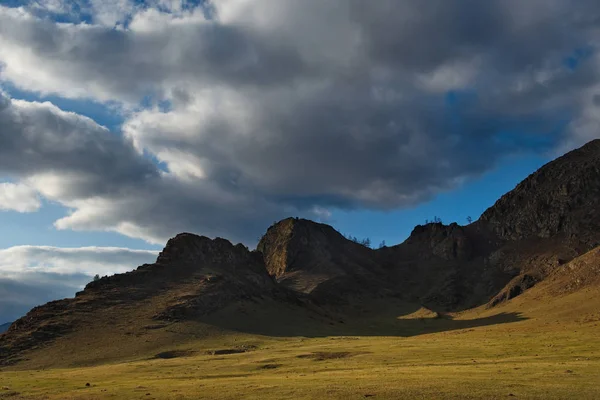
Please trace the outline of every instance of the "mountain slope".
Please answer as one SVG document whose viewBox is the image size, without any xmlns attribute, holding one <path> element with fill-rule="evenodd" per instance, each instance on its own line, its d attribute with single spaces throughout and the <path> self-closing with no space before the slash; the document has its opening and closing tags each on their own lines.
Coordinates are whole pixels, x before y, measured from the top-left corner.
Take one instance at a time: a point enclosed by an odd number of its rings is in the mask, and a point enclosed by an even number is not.
<svg viewBox="0 0 600 400">
<path fill-rule="evenodd" d="M 169 241 L 154 264 L 142 265 L 132 272 L 106 277 L 91 283 L 73 299 L 55 301 L 35 308 L 22 318 L 14 322 L 5 334 L 0 337 L 0 363 L 11 363 L 20 359 L 23 351 L 39 348 L 62 337 L 80 333 L 84 331 L 93 332 L 90 337 L 101 334 L 110 337 L 115 328 L 107 321 L 114 321 L 116 326 L 128 321 L 130 335 L 143 335 L 153 330 L 152 325 L 165 328 L 169 323 L 196 319 L 234 303 L 241 303 L 267 299 L 283 303 L 299 301 L 277 285 L 264 268 L 260 254 L 249 250 L 243 245 L 233 245 L 226 240 L 218 238 L 214 240 L 190 234 L 180 234 Z M 103 326 L 102 330 L 91 329 L 97 325 Z"/>
<path fill-rule="evenodd" d="M 547 164 L 532 174 L 483 213 L 479 220 L 468 226 L 429 224 L 415 228 L 409 239 L 403 243 L 383 250 L 383 260 L 393 279 L 411 299 L 446 309 L 467 309 L 490 301 L 494 305 L 514 297 L 543 280 L 561 266 L 600 244 L 600 140 L 595 140 Z"/>
<path fill-rule="evenodd" d="M 554 270 L 543 283 L 543 287 L 546 288 L 551 296 L 560 296 L 576 292 L 582 289 L 594 287 L 600 288 L 600 246 L 578 257 Z"/>
<path fill-rule="evenodd" d="M 425 305 L 435 316 L 477 308 L 503 307 L 535 287 L 534 293 L 553 301 L 553 297 L 599 287 L 598 272 L 600 233 L 600 141 L 596 140 L 549 163 L 523 181 L 486 211 L 479 220 L 467 226 L 433 223 L 415 227 L 409 238 L 399 245 L 373 250 L 348 240 L 330 226 L 302 219 L 288 218 L 270 227 L 254 251 L 219 238 L 213 240 L 192 234 L 181 234 L 170 240 L 154 264 L 143 265 L 131 272 L 103 278 L 90 284 L 73 299 L 58 300 L 36 308 L 14 323 L 0 338 L 0 364 L 39 362 L 30 365 L 64 365 L 70 363 L 91 363 L 147 356 L 170 347 L 218 337 L 243 335 L 296 336 L 344 335 L 350 332 L 366 332 L 370 335 L 390 335 L 389 329 L 371 329 L 370 316 L 377 313 L 396 322 L 399 313 L 412 314 Z M 394 334 L 414 334 L 417 324 Z"/>
<path fill-rule="evenodd" d="M 517 240 L 535 237 L 546 238 L 561 235 L 568 239 L 574 239 L 582 242 L 590 249 L 600 244 L 600 138 L 578 148 L 545 165 L 522 182 L 513 190 L 500 198 L 495 204 L 483 213 L 480 220 L 494 230 L 499 237 L 506 240 Z"/>
<path fill-rule="evenodd" d="M 352 328 L 322 337 L 265 337 L 225 336 L 214 330 L 182 343 L 174 342 L 168 347 L 154 341 L 152 352 L 110 363 L 87 367 L 46 369 L 50 359 L 61 355 L 48 348 L 45 364 L 40 353 L 36 359 L 16 367 L 2 368 L 2 385 L 10 388 L 3 393 L 6 398 L 47 399 L 137 399 L 141 398 L 170 399 L 235 399 L 244 398 L 277 399 L 291 398 L 378 399 L 420 398 L 443 399 L 536 399 L 540 400 L 585 399 L 596 400 L 600 391 L 598 372 L 600 368 L 600 288 L 596 286 L 549 298 L 543 282 L 522 296 L 491 309 L 482 308 L 441 316 L 425 309 L 401 310 L 380 302 L 386 314 L 374 312 L 356 318 Z M 231 348 L 235 346 L 250 348 L 247 352 L 227 355 L 215 354 L 213 350 Z M 386 334 L 368 335 L 372 325 L 388 326 Z M 87 353 L 108 343 L 83 342 Z M 262 315 L 260 303 L 255 310 L 249 310 L 248 320 Z M 175 349 L 167 354 L 175 358 L 164 359 L 151 357 L 156 353 Z M 139 342 L 156 339 L 148 334 L 135 339 Z M 120 340 L 108 345 L 108 350 L 120 346 Z M 220 310 L 213 318 L 224 321 Z M 70 350 L 66 344 L 61 350 Z"/>
<path fill-rule="evenodd" d="M 284 286 L 329 302 L 361 293 L 401 296 L 407 301 L 418 302 L 446 310 L 471 308 L 493 300 L 492 304 L 512 298 L 545 278 L 557 267 L 584 253 L 600 243 L 600 140 L 595 140 L 547 164 L 527 178 L 485 211 L 479 220 L 468 226 L 434 223 L 416 227 L 405 243 L 373 251 L 350 241 L 329 226 L 299 219 L 289 218 L 271 226 L 259 243 L 258 250 L 263 253 L 267 270 Z"/>
</svg>

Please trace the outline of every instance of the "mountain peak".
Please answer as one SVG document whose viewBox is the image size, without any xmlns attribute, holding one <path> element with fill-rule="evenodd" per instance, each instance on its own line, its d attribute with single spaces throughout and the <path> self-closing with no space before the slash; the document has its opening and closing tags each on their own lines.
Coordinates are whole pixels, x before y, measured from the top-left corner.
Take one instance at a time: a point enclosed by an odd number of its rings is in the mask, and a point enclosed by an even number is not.
<svg viewBox="0 0 600 400">
<path fill-rule="evenodd" d="M 272 225 L 261 239 L 257 247 L 258 251 L 262 253 L 265 265 L 270 274 L 285 286 L 297 291 L 309 293 L 325 282 L 344 277 L 354 276 L 366 279 L 381 270 L 374 258 L 373 251 L 361 245 L 347 239 L 332 227 L 328 225 L 298 218 L 288 218 Z"/>
<path fill-rule="evenodd" d="M 285 273 L 310 266 L 312 262 L 310 258 L 325 255 L 332 247 L 346 240 L 342 235 L 330 226 L 305 219 L 295 218 L 286 218 L 272 225 L 258 243 L 257 248 L 263 255 L 267 269 L 272 276 L 279 277 Z"/>
<path fill-rule="evenodd" d="M 189 233 L 181 233 L 168 240 L 164 248 L 159 254 L 156 264 L 184 264 L 195 263 L 203 260 L 207 257 L 216 258 L 214 257 L 225 256 L 230 253 L 240 255 L 248 252 L 248 250 L 243 244 L 233 245 L 230 241 L 218 237 L 214 239 Z"/>
<path fill-rule="evenodd" d="M 409 237 L 405 242 L 407 245 L 420 246 L 425 250 L 443 259 L 449 260 L 458 259 L 466 259 L 470 257 L 473 251 L 471 242 L 464 228 L 456 223 L 452 223 L 449 225 L 445 225 L 440 222 L 436 223 L 431 223 L 416 226 Z"/>
</svg>

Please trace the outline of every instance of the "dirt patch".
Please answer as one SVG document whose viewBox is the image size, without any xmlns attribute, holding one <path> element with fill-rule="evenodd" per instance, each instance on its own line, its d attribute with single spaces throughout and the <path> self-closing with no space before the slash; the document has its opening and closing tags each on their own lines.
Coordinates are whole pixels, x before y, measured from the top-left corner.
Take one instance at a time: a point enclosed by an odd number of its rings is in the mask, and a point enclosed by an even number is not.
<svg viewBox="0 0 600 400">
<path fill-rule="evenodd" d="M 362 352 L 315 352 L 310 354 L 305 354 L 297 356 L 297 358 L 308 359 L 312 359 L 315 361 L 319 361 L 339 359 L 349 358 L 358 355 L 366 353 Z"/>
<path fill-rule="evenodd" d="M 185 350 L 173 350 L 171 351 L 167 351 L 159 353 L 154 356 L 155 359 L 170 359 L 189 356 L 193 355 L 194 353 L 193 351 Z"/>
<path fill-rule="evenodd" d="M 275 369 L 281 367 L 281 364 L 266 364 L 259 366 L 258 369 Z"/>
<path fill-rule="evenodd" d="M 207 354 L 212 355 L 226 355 L 244 353 L 248 350 L 242 349 L 220 349 L 218 350 L 211 350 L 207 351 Z"/>
<path fill-rule="evenodd" d="M 211 355 L 226 355 L 244 353 L 256 349 L 256 346 L 250 345 L 241 345 L 243 346 L 238 346 L 234 348 L 227 349 L 223 349 L 211 350 L 207 351 L 206 354 Z"/>
</svg>

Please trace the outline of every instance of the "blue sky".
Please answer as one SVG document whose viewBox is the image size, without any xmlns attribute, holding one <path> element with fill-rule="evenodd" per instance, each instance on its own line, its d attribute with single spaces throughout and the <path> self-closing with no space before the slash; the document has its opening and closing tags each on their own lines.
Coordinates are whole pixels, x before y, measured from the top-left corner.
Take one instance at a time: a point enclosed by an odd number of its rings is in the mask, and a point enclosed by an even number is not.
<svg viewBox="0 0 600 400">
<path fill-rule="evenodd" d="M 266 0 L 245 1 L 123 0 L 0 0 L 0 259 L 0 321 L 15 318 L 34 304 L 72 294 L 96 273 L 116 273 L 153 260 L 168 238 L 182 231 L 226 238 L 252 246 L 272 222 L 293 215 L 328 222 L 342 233 L 391 245 L 403 241 L 416 225 L 438 216 L 446 223 L 466 224 L 467 215 L 475 219 L 504 193 L 549 160 L 598 136 L 600 117 L 600 61 L 596 49 L 600 5 L 556 0 L 550 8 L 545 0 L 471 2 L 435 0 L 427 8 L 415 1 L 377 2 Z M 15 293 L 30 293 L 15 304 Z"/>
</svg>

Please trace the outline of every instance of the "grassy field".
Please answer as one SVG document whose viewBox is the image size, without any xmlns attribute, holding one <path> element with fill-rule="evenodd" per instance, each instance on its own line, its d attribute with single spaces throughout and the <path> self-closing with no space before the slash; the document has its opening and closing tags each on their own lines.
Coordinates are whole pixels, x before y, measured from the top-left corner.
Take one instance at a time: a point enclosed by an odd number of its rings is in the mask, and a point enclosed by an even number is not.
<svg viewBox="0 0 600 400">
<path fill-rule="evenodd" d="M 285 337 L 236 332 L 220 329 L 218 334 L 174 344 L 164 344 L 165 354 L 139 354 L 127 360 L 73 368 L 41 369 L 27 363 L 0 371 L 0 399 L 199 399 L 321 399 L 403 399 L 600 399 L 600 290 L 592 288 L 549 300 L 542 287 L 534 289 L 506 304 L 492 310 L 478 309 L 443 318 L 422 309 L 390 320 L 388 313 L 370 316 L 354 326 L 349 320 L 345 329 L 353 335 L 340 335 L 342 329 L 332 328 L 331 334 Z M 219 355 L 223 350 L 246 352 Z"/>
</svg>

